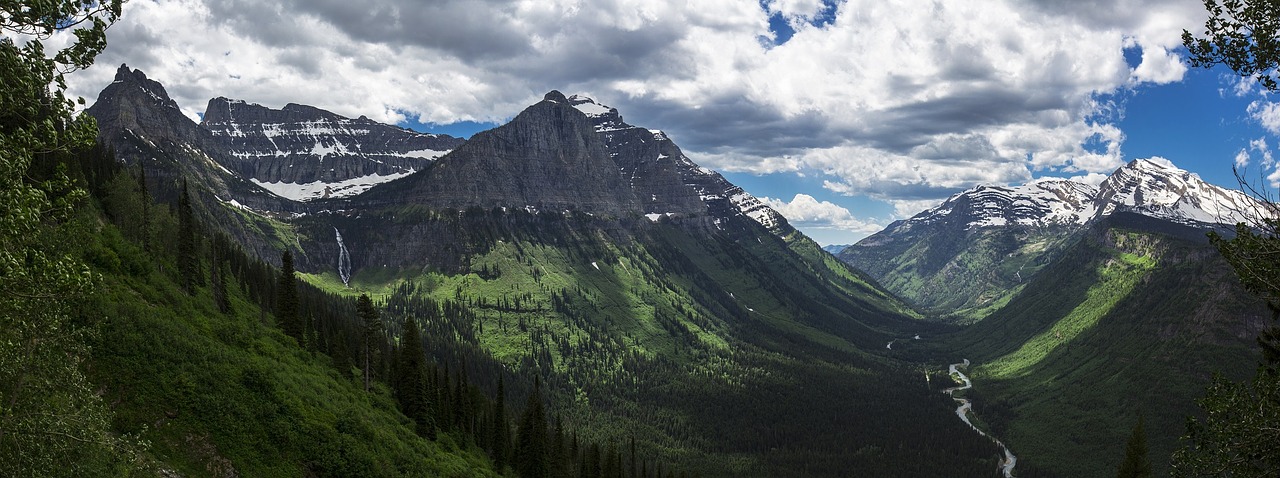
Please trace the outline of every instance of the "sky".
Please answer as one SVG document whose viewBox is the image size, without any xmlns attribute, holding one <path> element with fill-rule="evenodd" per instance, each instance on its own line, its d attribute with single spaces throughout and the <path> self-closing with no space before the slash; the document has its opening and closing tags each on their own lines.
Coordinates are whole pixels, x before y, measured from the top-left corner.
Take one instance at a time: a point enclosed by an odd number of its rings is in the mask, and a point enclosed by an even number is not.
<svg viewBox="0 0 1280 478">
<path fill-rule="evenodd" d="M 123 62 L 162 83 L 186 115 L 198 120 L 210 98 L 225 96 L 276 108 L 295 102 L 426 131 L 465 136 L 501 124 L 551 90 L 588 95 L 619 110 L 628 123 L 665 131 L 693 161 L 718 171 L 787 216 L 793 224 L 822 244 L 849 244 L 973 186 L 1021 184 L 1044 176 L 1074 178 L 1095 183 L 1129 160 L 1161 156 L 1217 185 L 1236 186 L 1232 166 L 1271 187 L 1280 181 L 1272 150 L 1280 147 L 1280 106 L 1263 89 L 1224 70 L 1187 67 L 1180 39 L 1183 29 L 1201 33 L 1206 16 L 1201 1 L 972 0 L 647 0 L 364 0 L 129 0 L 120 21 L 108 29 L 108 46 L 93 67 L 68 77 L 71 93 L 93 101 Z"/>
</svg>

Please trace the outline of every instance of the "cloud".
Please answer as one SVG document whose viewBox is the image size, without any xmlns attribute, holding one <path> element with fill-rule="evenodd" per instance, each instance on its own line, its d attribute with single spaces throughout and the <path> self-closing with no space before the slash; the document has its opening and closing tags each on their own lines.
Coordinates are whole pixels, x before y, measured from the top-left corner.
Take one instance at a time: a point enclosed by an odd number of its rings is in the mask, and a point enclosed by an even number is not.
<svg viewBox="0 0 1280 478">
<path fill-rule="evenodd" d="M 1249 154 L 1247 150 L 1242 147 L 1237 153 L 1234 159 L 1234 164 L 1237 169 L 1239 169 L 1247 167 L 1251 159 Z"/>
<path fill-rule="evenodd" d="M 552 89 L 595 92 L 597 99 L 618 108 L 631 123 L 665 130 L 696 162 L 733 172 L 790 172 L 820 177 L 832 191 L 900 203 L 936 201 L 973 184 L 1023 182 L 1042 170 L 1087 174 L 1109 171 L 1123 163 L 1124 132 L 1105 118 L 1110 107 L 1096 97 L 1143 84 L 1178 81 L 1186 71 L 1176 53 L 1181 30 L 1203 23 L 1202 6 L 1142 0 L 1119 2 L 1057 0 L 919 3 L 906 0 L 767 0 L 707 0 L 692 8 L 677 0 L 442 0 L 424 3 L 405 0 L 286 0 L 279 2 L 188 0 L 137 0 L 126 3 L 122 21 L 108 30 L 108 46 L 97 66 L 72 77 L 72 93 L 91 98 L 110 81 L 116 65 L 126 62 L 164 84 L 186 114 L 196 119 L 210 97 L 226 96 L 277 107 L 293 102 L 388 122 L 410 118 L 433 123 L 505 121 Z M 778 15 L 794 27 L 794 35 L 782 45 L 762 45 Z M 1262 104 L 1254 117 L 1280 131 L 1280 110 Z M 1124 48 L 1141 48 L 1142 60 L 1135 68 L 1125 63 Z"/>
<path fill-rule="evenodd" d="M 838 230 L 852 232 L 858 234 L 859 238 L 879 231 L 883 226 L 855 218 L 846 208 L 827 201 L 820 201 L 807 194 L 796 194 L 790 202 L 780 199 L 765 197 L 759 198 L 767 205 L 787 218 L 792 225 L 801 228 Z"/>
<path fill-rule="evenodd" d="M 1255 120 L 1269 132 L 1273 134 L 1280 135 L 1280 103 L 1278 103 L 1262 100 L 1255 100 L 1248 105 L 1247 111 L 1251 118 Z"/>
</svg>

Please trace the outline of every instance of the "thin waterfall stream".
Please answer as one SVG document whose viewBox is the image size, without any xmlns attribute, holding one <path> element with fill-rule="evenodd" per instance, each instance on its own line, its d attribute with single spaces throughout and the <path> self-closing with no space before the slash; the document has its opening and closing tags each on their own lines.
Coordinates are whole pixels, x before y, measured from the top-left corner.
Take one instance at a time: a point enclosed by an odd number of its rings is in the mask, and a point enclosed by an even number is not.
<svg viewBox="0 0 1280 478">
<path fill-rule="evenodd" d="M 339 248 L 339 254 L 337 268 L 337 272 L 345 287 L 349 285 L 351 274 L 351 261 L 348 249 L 345 245 L 341 233 L 334 227 L 336 238 Z"/>
</svg>

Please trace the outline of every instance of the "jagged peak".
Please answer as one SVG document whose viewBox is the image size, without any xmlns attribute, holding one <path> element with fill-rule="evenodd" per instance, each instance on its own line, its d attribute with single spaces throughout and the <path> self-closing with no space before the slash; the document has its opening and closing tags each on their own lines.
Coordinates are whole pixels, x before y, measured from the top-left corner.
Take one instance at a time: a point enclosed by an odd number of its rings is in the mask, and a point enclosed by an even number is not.
<svg viewBox="0 0 1280 478">
<path fill-rule="evenodd" d="M 602 117 L 611 115 L 621 119 L 616 109 L 598 102 L 589 96 L 578 94 L 568 97 L 567 102 L 574 107 L 588 116 L 594 118 Z"/>
<path fill-rule="evenodd" d="M 559 103 L 567 103 L 568 101 L 564 94 L 557 90 L 552 90 L 544 95 L 543 101 L 547 101 Z"/>
</svg>

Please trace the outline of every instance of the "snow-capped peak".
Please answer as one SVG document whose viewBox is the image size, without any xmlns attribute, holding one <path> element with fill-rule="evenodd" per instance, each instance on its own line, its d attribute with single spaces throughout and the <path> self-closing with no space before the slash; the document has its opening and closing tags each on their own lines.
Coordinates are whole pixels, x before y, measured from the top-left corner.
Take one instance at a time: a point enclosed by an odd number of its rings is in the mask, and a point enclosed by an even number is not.
<svg viewBox="0 0 1280 478">
<path fill-rule="evenodd" d="M 608 106 L 597 103 L 594 99 L 585 95 L 575 94 L 567 98 L 567 102 L 574 107 L 589 117 L 595 118 L 605 116 L 611 113 L 617 115 L 617 110 Z"/>
<path fill-rule="evenodd" d="M 1183 223 L 1190 222 L 1214 224 L 1234 224 L 1240 222 L 1251 222 L 1259 217 L 1264 209 L 1257 201 L 1241 191 L 1227 189 L 1207 183 L 1196 174 L 1178 168 L 1163 158 L 1137 159 L 1115 171 L 1099 188 L 1098 200 L 1101 206 L 1100 214 L 1109 214 L 1117 210 L 1126 210 Z"/>
<path fill-rule="evenodd" d="M 1053 178 L 1037 180 L 1021 186 L 981 186 L 956 194 L 937 207 L 921 213 L 906 221 L 907 226 L 961 218 L 968 229 L 1010 225 L 1034 226 L 1083 224 L 1118 211 L 1128 211 L 1185 224 L 1234 224 L 1240 222 L 1255 222 L 1266 210 L 1260 203 L 1243 192 L 1222 188 L 1203 181 L 1198 175 L 1178 168 L 1164 158 L 1137 159 L 1117 170 L 1097 187 L 1077 181 Z"/>
<path fill-rule="evenodd" d="M 1067 180 L 1040 180 L 1025 185 L 1008 187 L 996 186 L 981 186 L 956 194 L 942 204 L 911 219 L 910 222 L 923 223 L 933 222 L 958 213 L 963 214 L 967 221 L 966 228 L 1013 225 L 1042 226 L 1053 224 L 1083 224 L 1093 217 L 1095 212 L 1092 199 L 1097 190 L 1089 185 Z"/>
</svg>

